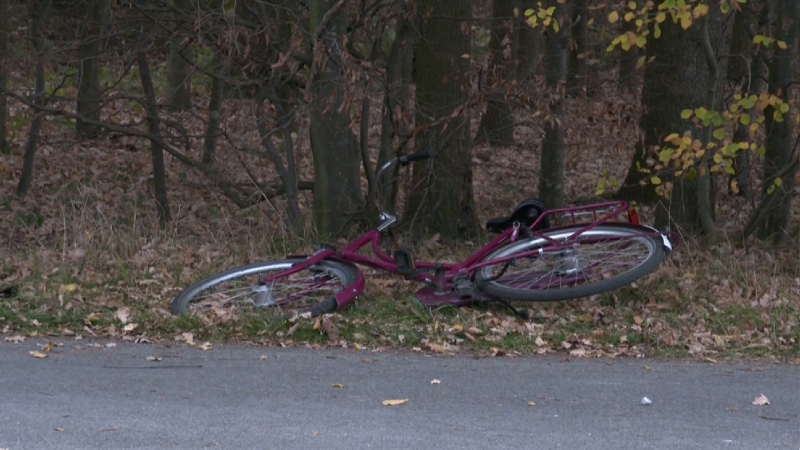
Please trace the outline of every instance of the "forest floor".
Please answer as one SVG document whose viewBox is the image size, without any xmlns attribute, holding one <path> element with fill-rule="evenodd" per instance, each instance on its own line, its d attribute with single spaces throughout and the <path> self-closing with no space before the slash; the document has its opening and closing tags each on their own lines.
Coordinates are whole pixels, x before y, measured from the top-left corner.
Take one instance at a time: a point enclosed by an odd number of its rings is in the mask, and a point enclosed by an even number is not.
<svg viewBox="0 0 800 450">
<path fill-rule="evenodd" d="M 555 304 L 530 304 L 531 320 L 521 320 L 499 305 L 428 310 L 413 299 L 414 284 L 367 270 L 367 287 L 354 306 L 319 320 L 282 321 L 265 312 L 251 312 L 231 318 L 172 317 L 168 311 L 171 299 L 185 286 L 207 274 L 249 262 L 273 259 L 314 249 L 315 239 L 289 235 L 280 219 L 281 201 L 264 202 L 242 211 L 197 175 L 167 155 L 169 197 L 173 221 L 160 228 L 153 201 L 149 143 L 135 139 L 106 137 L 78 143 L 72 141 L 70 124 L 52 117 L 46 121 L 44 141 L 37 152 L 34 179 L 29 196 L 16 196 L 29 110 L 12 103 L 12 149 L 0 155 L 0 286 L 19 286 L 18 295 L 0 299 L 0 332 L 8 342 L 31 336 L 106 337 L 137 341 L 176 340 L 192 343 L 220 340 L 246 341 L 267 345 L 343 346 L 377 350 L 394 346 L 424 352 L 476 352 L 480 354 L 557 353 L 572 357 L 659 356 L 702 358 L 710 362 L 728 358 L 757 357 L 797 363 L 800 314 L 800 264 L 798 240 L 786 248 L 772 248 L 752 238 L 746 244 L 727 242 L 710 245 L 688 237 L 663 266 L 634 285 L 607 294 Z M 565 119 L 567 150 L 565 195 L 569 202 L 594 197 L 599 177 L 623 180 L 638 136 L 637 123 L 641 111 L 634 96 L 609 89 L 590 98 L 568 100 Z M 536 194 L 542 125 L 532 112 L 519 112 L 513 148 L 493 148 L 478 144 L 473 151 L 475 197 L 480 220 L 509 213 L 519 200 Z M 250 105 L 232 100 L 226 102 L 223 127 L 238 147 L 259 146 Z M 755 201 L 718 190 L 718 220 L 725 228 L 735 228 L 744 222 Z M 419 256 L 451 261 L 478 247 L 479 241 L 450 245 L 433 236 L 414 244 Z M 299 166 L 304 180 L 313 174 L 307 136 L 296 136 L 302 157 Z M 268 183 L 278 178 L 266 162 L 252 159 L 259 180 Z M 193 147 L 201 149 L 202 124 L 187 116 Z M 234 156 L 229 170 L 244 184 L 249 180 Z M 122 107 L 108 114 L 141 121 Z M 797 226 L 800 195 L 795 195 L 793 226 Z M 641 207 L 642 222 L 652 221 L 648 206 Z M 309 211 L 310 193 L 304 192 L 304 211 Z M 377 142 L 378 129 L 372 129 L 370 139 Z M 222 140 L 220 154 L 231 151 Z"/>
</svg>

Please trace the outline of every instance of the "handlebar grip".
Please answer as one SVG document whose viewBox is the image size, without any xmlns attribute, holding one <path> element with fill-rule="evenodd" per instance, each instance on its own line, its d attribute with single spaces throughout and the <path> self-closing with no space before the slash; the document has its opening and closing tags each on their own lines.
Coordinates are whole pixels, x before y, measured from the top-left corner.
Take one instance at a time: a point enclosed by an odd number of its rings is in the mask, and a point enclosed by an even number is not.
<svg viewBox="0 0 800 450">
<path fill-rule="evenodd" d="M 398 156 L 398 162 L 402 165 L 406 165 L 414 161 L 432 158 L 434 155 L 432 148 L 428 150 L 422 151 L 406 155 L 402 155 Z"/>
</svg>

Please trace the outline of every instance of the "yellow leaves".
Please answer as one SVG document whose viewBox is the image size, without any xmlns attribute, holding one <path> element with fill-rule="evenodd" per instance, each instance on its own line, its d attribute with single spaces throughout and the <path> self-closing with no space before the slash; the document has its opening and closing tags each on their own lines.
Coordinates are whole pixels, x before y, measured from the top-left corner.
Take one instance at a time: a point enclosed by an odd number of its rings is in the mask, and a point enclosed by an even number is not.
<svg viewBox="0 0 800 450">
<path fill-rule="evenodd" d="M 199 349 L 205 351 L 212 349 L 213 345 L 211 342 L 204 342 L 204 343 L 196 347 Z"/>
<path fill-rule="evenodd" d="M 686 30 L 691 27 L 692 23 L 692 18 L 691 14 L 687 13 L 685 13 L 680 15 L 680 25 L 683 30 Z"/>
<path fill-rule="evenodd" d="M 617 11 L 613 11 L 609 14 L 608 19 L 608 21 L 613 24 L 614 23 L 616 23 L 619 19 L 619 14 Z"/>
<path fill-rule="evenodd" d="M 531 407 L 536 405 L 534 401 L 529 401 L 528 400 L 527 404 L 530 408 Z"/>
<path fill-rule="evenodd" d="M 29 354 L 36 358 L 40 359 L 47 358 L 48 355 L 45 353 L 38 351 L 29 351 Z"/>
<path fill-rule="evenodd" d="M 381 402 L 385 406 L 396 406 L 404 404 L 408 402 L 410 400 L 407 398 L 403 399 L 388 399 Z"/>
<path fill-rule="evenodd" d="M 650 180 L 653 185 L 660 185 L 662 181 L 659 176 L 652 176 Z"/>
<path fill-rule="evenodd" d="M 778 40 L 776 43 L 779 48 L 783 50 L 787 49 L 787 45 L 786 42 Z"/>
<path fill-rule="evenodd" d="M 660 12 L 658 12 L 655 18 L 656 23 L 659 24 L 664 22 L 666 18 L 666 14 L 662 11 Z"/>
</svg>

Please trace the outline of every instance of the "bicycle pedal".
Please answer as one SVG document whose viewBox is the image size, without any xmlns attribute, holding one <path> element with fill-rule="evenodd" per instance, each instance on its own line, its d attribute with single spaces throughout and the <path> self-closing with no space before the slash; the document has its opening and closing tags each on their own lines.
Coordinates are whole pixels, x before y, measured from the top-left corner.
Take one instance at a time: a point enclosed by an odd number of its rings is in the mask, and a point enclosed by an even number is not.
<svg viewBox="0 0 800 450">
<path fill-rule="evenodd" d="M 405 247 L 395 249 L 393 256 L 396 267 L 397 273 L 403 276 L 411 276 L 416 270 L 415 257 L 412 249 Z"/>
</svg>

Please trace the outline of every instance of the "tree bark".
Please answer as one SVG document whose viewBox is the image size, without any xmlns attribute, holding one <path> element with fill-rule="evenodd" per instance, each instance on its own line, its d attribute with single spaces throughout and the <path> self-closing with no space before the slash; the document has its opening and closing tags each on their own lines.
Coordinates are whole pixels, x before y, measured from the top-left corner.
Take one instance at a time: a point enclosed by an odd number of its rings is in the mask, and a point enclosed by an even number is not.
<svg viewBox="0 0 800 450">
<path fill-rule="evenodd" d="M 416 235 L 438 233 L 445 239 L 460 239 L 477 235 L 479 230 L 474 201 L 472 182 L 471 146 L 468 120 L 463 110 L 467 97 L 465 85 L 468 81 L 468 60 L 461 56 L 470 53 L 470 40 L 471 2 L 462 0 L 417 0 L 417 11 L 422 17 L 419 27 L 421 36 L 417 46 L 415 69 L 417 83 L 416 98 L 416 126 L 422 130 L 417 137 L 417 146 L 419 150 L 432 149 L 440 153 L 432 161 L 415 163 L 413 167 L 412 189 L 405 218 Z"/>
<path fill-rule="evenodd" d="M 782 120 L 776 120 L 776 107 L 768 106 L 764 113 L 767 138 L 764 166 L 763 187 L 764 196 L 772 189 L 778 190 L 780 200 L 770 209 L 759 233 L 762 238 L 769 238 L 779 245 L 785 243 L 789 237 L 789 227 L 790 209 L 796 169 L 788 176 L 782 177 L 779 186 L 776 182 L 778 172 L 791 163 L 793 150 L 792 139 L 794 120 L 787 113 Z M 792 99 L 791 90 L 797 62 L 798 38 L 800 31 L 800 7 L 797 0 L 776 0 L 776 13 L 774 17 L 774 26 L 773 37 L 786 43 L 787 47 L 783 49 L 777 46 L 773 50 L 773 54 L 769 74 L 769 93 L 777 96 L 787 103 Z"/>
<path fill-rule="evenodd" d="M 187 45 L 183 42 L 185 35 L 181 30 L 180 24 L 187 20 L 185 16 L 179 15 L 175 19 L 175 29 L 169 41 L 169 58 L 167 66 L 167 88 L 166 102 L 168 106 L 181 110 L 188 110 L 192 108 L 191 87 L 192 65 L 188 62 L 191 58 L 191 45 Z M 189 11 L 192 5 L 189 0 L 173 0 L 173 7 L 179 11 Z"/>
<path fill-rule="evenodd" d="M 395 37 L 386 60 L 385 80 L 381 124 L 381 135 L 379 152 L 377 163 L 378 169 L 390 160 L 396 156 L 398 146 L 403 135 L 407 135 L 412 127 L 410 109 L 411 96 L 409 88 L 413 66 L 414 38 L 413 31 L 414 25 L 410 18 L 400 17 L 397 22 Z M 397 180 L 397 165 L 382 174 L 378 182 L 384 210 L 392 214 L 396 214 Z"/>
<path fill-rule="evenodd" d="M 45 73 L 44 68 L 43 40 L 41 30 L 42 22 L 47 9 L 50 5 L 51 0 L 37 0 L 30 3 L 31 17 L 31 39 L 36 58 L 35 73 L 35 87 L 32 111 L 33 116 L 26 143 L 22 170 L 17 189 L 18 194 L 25 195 L 28 191 L 32 182 L 34 161 L 43 119 L 43 112 L 37 107 L 44 106 Z"/>
<path fill-rule="evenodd" d="M 360 184 L 360 154 L 355 137 L 350 128 L 350 118 L 347 111 L 340 108 L 345 100 L 344 81 L 341 75 L 343 68 L 342 56 L 343 38 L 346 31 L 346 17 L 340 2 L 332 0 L 315 0 L 311 3 L 310 18 L 310 32 L 319 39 L 314 44 L 314 66 L 312 70 L 311 143 L 314 160 L 315 180 L 313 206 L 314 219 L 318 234 L 322 237 L 340 236 L 348 233 L 353 224 L 353 219 L 363 211 L 364 207 Z"/>
<path fill-rule="evenodd" d="M 632 45 L 628 50 L 619 49 L 619 82 L 622 87 L 628 91 L 632 91 L 637 87 L 639 80 L 637 65 L 639 57 L 639 49 L 636 45 Z M 633 20 L 628 22 L 623 22 L 622 31 L 624 33 L 636 31 L 636 26 Z M 652 33 L 647 40 L 653 40 Z"/>
<path fill-rule="evenodd" d="M 533 28 L 525 23 L 524 11 L 528 9 L 535 9 L 537 5 L 537 0 L 519 0 L 519 8 L 520 14 L 516 23 L 518 32 L 515 40 L 514 57 L 515 79 L 520 80 L 529 77 L 537 72 L 541 56 L 542 35 L 541 28 Z"/>
<path fill-rule="evenodd" d="M 7 89 L 8 70 L 10 55 L 10 44 L 9 40 L 10 34 L 8 19 L 10 11 L 9 6 L 10 0 L 0 0 L 0 89 Z M 7 149 L 9 145 L 7 133 L 7 114 L 8 110 L 7 101 L 7 96 L 0 93 L 0 150 Z"/>
<path fill-rule="evenodd" d="M 99 74 L 99 58 L 101 47 L 102 36 L 107 10 L 108 0 L 88 0 L 86 20 L 81 23 L 81 41 L 78 48 L 78 88 L 76 110 L 79 114 L 93 120 L 100 120 L 101 94 Z M 76 124 L 76 134 L 77 138 L 96 136 L 101 129 L 84 121 L 78 120 Z"/>
<path fill-rule="evenodd" d="M 571 22 L 570 31 L 572 43 L 569 50 L 568 76 L 566 89 L 568 93 L 574 96 L 585 96 L 587 69 L 586 63 L 589 51 L 588 32 L 588 23 L 589 15 L 588 0 L 572 0 L 571 5 Z"/>
<path fill-rule="evenodd" d="M 555 0 L 551 0 L 548 6 L 555 7 L 553 18 L 561 25 L 556 32 L 551 26 L 547 31 L 547 48 L 545 57 L 547 86 L 551 90 L 550 94 L 549 117 L 545 120 L 544 131 L 544 137 L 542 142 L 541 167 L 539 181 L 539 197 L 549 209 L 562 206 L 564 201 L 563 188 L 564 162 L 564 134 L 562 122 L 563 118 L 563 108 L 562 104 L 567 73 L 566 60 L 566 49 L 568 33 L 568 27 L 564 26 L 566 22 L 566 9 L 564 4 Z"/>
<path fill-rule="evenodd" d="M 222 55 L 219 52 L 214 55 L 214 66 L 211 71 L 211 88 L 209 97 L 208 116 L 208 120 L 204 139 L 202 159 L 203 163 L 209 164 L 215 160 L 217 142 L 220 131 L 221 108 L 223 103 L 224 85 L 222 78 L 224 64 Z"/>
<path fill-rule="evenodd" d="M 165 224 L 171 220 L 167 194 L 165 167 L 162 147 L 155 140 L 151 140 L 151 153 L 153 170 L 154 186 L 154 193 L 156 204 L 162 224 Z M 139 69 L 144 96 L 144 100 L 147 117 L 147 121 L 150 134 L 154 136 L 160 137 L 160 120 L 159 120 L 155 94 L 146 53 L 146 50 L 142 49 L 137 51 L 137 61 Z"/>
<path fill-rule="evenodd" d="M 513 129 L 512 108 L 506 97 L 506 83 L 514 74 L 514 60 L 512 52 L 512 43 L 515 38 L 513 34 L 517 19 L 514 15 L 514 10 L 518 2 L 514 0 L 493 0 L 491 35 L 489 48 L 491 53 L 490 63 L 486 82 L 489 87 L 487 98 L 486 110 L 482 117 L 478 129 L 476 140 L 484 141 L 490 145 L 509 146 L 513 144 Z"/>
<path fill-rule="evenodd" d="M 654 158 L 654 148 L 664 146 L 664 137 L 673 132 L 682 133 L 694 126 L 680 117 L 681 111 L 706 106 L 708 87 L 708 69 L 701 39 L 700 26 L 696 23 L 685 31 L 669 18 L 660 24 L 662 35 L 658 38 L 649 37 L 647 43 L 648 57 L 655 57 L 654 61 L 645 66 L 642 93 L 643 113 L 639 123 L 641 140 L 637 144 L 626 178 L 617 194 L 619 198 L 654 204 L 659 198 L 649 180 L 653 175 L 640 171 L 649 167 L 648 158 Z M 659 174 L 662 182 L 673 186 L 669 199 L 657 209 L 656 220 L 660 226 L 677 226 L 689 233 L 698 233 L 701 229 L 697 198 L 697 181 L 686 177 L 673 177 L 668 174 Z M 716 48 L 718 54 L 727 54 L 730 42 L 723 26 L 725 18 L 713 5 L 709 11 L 709 36 L 712 48 Z M 719 73 L 724 74 L 727 66 L 720 63 Z"/>
</svg>

